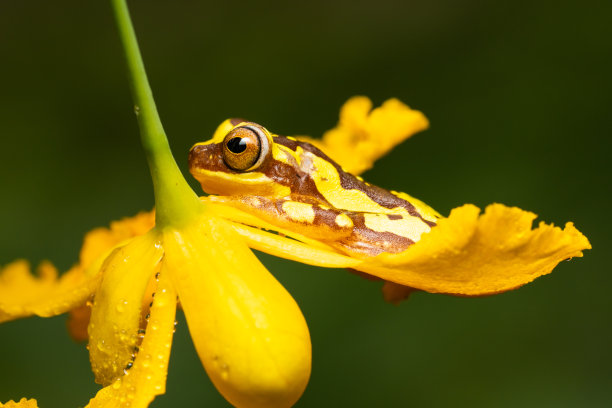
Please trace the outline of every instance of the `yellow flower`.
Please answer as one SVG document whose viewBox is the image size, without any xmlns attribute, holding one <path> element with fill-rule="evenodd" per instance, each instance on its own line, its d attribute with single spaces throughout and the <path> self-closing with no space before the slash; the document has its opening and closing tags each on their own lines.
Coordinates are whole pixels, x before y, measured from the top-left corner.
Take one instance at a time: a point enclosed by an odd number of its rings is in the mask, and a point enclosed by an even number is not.
<svg viewBox="0 0 612 408">
<path fill-rule="evenodd" d="M 33 315 L 44 317 L 74 311 L 69 326 L 74 337 L 88 339 L 91 366 L 97 381 L 104 386 L 89 403 L 88 407 L 145 407 L 158 395 L 164 392 L 178 299 L 182 307 L 199 356 L 211 380 L 228 401 L 239 408 L 292 407 L 305 389 L 311 371 L 311 343 L 305 320 L 296 302 L 256 258 L 250 248 L 314 265 L 351 268 L 388 281 L 385 293 L 388 300 L 397 301 L 414 288 L 435 292 L 463 295 L 491 294 L 515 288 L 551 271 L 560 260 L 582 255 L 581 250 L 590 248 L 589 241 L 569 223 L 564 230 L 543 224 L 532 231 L 533 214 L 497 204 L 488 207 L 483 215 L 471 204 L 456 209 L 416 243 L 399 254 L 384 254 L 364 259 L 351 258 L 318 241 L 273 226 L 256 217 L 206 197 L 199 199 L 184 181 L 172 157 L 151 94 L 124 1 L 113 0 L 130 71 L 143 144 L 151 170 L 155 189 L 156 213 L 145 213 L 111 224 L 110 229 L 96 229 L 86 236 L 78 264 L 60 277 L 50 263 L 43 263 L 34 277 L 25 261 L 17 261 L 0 270 L 0 322 Z M 348 170 L 358 173 L 371 167 L 374 161 L 398 143 L 427 126 L 425 117 L 396 100 L 387 101 L 383 106 L 370 112 L 371 104 L 366 98 L 354 98 L 343 107 L 339 126 L 327 133 L 319 146 Z M 7 407 L 36 407 L 35 400 L 5 403 Z M 428 208 L 425 204 L 411 199 L 417 206 Z"/>
<path fill-rule="evenodd" d="M 384 292 L 388 300 L 398 301 L 414 288 L 432 292 L 460 295 L 481 295 L 497 293 L 518 287 L 550 271 L 562 260 L 582 255 L 581 250 L 590 248 L 588 240 L 569 223 L 564 230 L 541 223 L 537 229 L 530 228 L 535 214 L 493 203 L 481 216 L 478 208 L 469 204 L 455 209 L 419 241 L 400 254 L 384 254 L 366 259 L 354 259 L 342 254 L 322 243 L 273 226 L 251 215 L 202 197 L 202 205 L 188 222 L 156 228 L 153 213 L 143 213 L 90 232 L 85 238 L 78 264 L 58 279 L 56 270 L 46 262 L 39 267 L 39 278 L 32 277 L 24 260 L 6 266 L 0 276 L 0 321 L 32 315 L 48 316 L 69 311 L 94 297 L 91 315 L 74 316 L 70 331 L 78 338 L 78 329 L 89 323 L 89 346 L 91 363 L 98 382 L 106 385 L 90 403 L 90 407 L 110 407 L 130 402 L 130 406 L 147 406 L 154 396 L 163 393 L 174 322 L 177 294 L 186 315 L 190 331 L 204 367 L 219 390 L 230 402 L 239 407 L 290 406 L 298 399 L 307 383 L 310 372 L 310 340 L 304 319 L 293 299 L 257 260 L 248 247 L 293 260 L 326 267 L 348 267 L 388 281 Z M 422 117 L 394 99 L 371 112 L 357 109 L 370 101 L 359 96 L 346 103 L 340 115 L 354 115 L 354 121 L 364 125 L 358 130 L 363 143 L 376 144 L 377 133 L 365 129 L 372 118 L 385 114 L 388 121 L 403 122 L 408 115 L 423 124 Z M 407 122 L 403 132 L 399 131 L 389 147 L 412 135 L 418 124 Z M 375 156 L 352 154 L 353 166 L 370 167 Z M 327 134 L 345 138 L 356 129 L 343 129 L 342 118 L 339 125 Z M 333 137 L 319 145 L 335 158 Z"/>
<path fill-rule="evenodd" d="M 295 301 L 260 263 L 243 241 L 225 221 L 208 214 L 202 204 L 202 214 L 184 227 L 154 228 L 152 213 L 144 213 L 112 224 L 110 230 L 98 229 L 86 235 L 80 263 L 59 279 L 53 267 L 48 262 L 39 267 L 39 278 L 31 276 L 25 262 L 19 261 L 5 267 L 0 276 L 1 313 L 5 320 L 32 315 L 48 316 L 68 311 L 93 296 L 88 333 L 91 365 L 97 381 L 105 386 L 90 403 L 89 407 L 147 406 L 155 396 L 164 392 L 167 367 L 178 295 L 203 364 L 216 386 L 230 402 L 241 407 L 291 406 L 303 392 L 310 374 L 310 340 L 306 323 Z M 144 304 L 150 282 L 155 295 L 150 308 Z M 99 260 L 88 265 L 88 254 L 103 252 Z M 90 276 L 85 273 L 93 264 L 100 271 Z"/>
</svg>

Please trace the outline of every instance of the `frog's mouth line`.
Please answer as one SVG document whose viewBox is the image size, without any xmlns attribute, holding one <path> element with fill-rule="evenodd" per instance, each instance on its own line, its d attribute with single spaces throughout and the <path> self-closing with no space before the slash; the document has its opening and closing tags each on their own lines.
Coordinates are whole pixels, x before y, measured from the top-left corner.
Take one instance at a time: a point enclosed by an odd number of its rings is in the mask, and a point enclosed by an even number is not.
<svg viewBox="0 0 612 408">
<path fill-rule="evenodd" d="M 264 174 L 259 172 L 239 173 L 228 170 L 228 172 L 197 168 L 190 168 L 190 173 L 201 185 L 203 190 L 208 194 L 216 194 L 222 196 L 227 196 L 231 195 L 242 196 L 246 195 L 261 196 L 270 195 L 277 196 L 281 194 L 289 195 L 291 190 L 287 187 L 278 184 Z"/>
</svg>

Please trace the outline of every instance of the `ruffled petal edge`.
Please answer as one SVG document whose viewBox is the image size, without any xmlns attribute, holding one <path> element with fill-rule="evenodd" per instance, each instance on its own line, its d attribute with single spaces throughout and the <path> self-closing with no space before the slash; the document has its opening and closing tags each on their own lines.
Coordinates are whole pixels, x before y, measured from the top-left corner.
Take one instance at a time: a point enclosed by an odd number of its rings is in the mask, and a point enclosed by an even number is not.
<svg viewBox="0 0 612 408">
<path fill-rule="evenodd" d="M 351 98 L 342 106 L 338 125 L 324 134 L 322 140 L 315 139 L 299 135 L 297 139 L 313 144 L 342 166 L 345 171 L 357 175 L 371 168 L 376 160 L 386 154 L 398 144 L 417 133 L 428 128 L 429 122 L 422 112 L 412 109 L 397 99 L 393 98 L 386 101 L 378 108 L 372 109 L 373 104 L 370 99 L 364 96 L 356 96 Z"/>
<path fill-rule="evenodd" d="M 34 399 L 30 399 L 22 398 L 20 401 L 16 402 L 12 400 L 11 400 L 4 404 L 0 403 L 0 408 L 38 408 L 37 401 Z"/>
<path fill-rule="evenodd" d="M 58 278 L 58 273 L 55 267 L 49 262 L 44 262 L 40 264 L 35 275 L 30 272 L 29 262 L 22 260 L 18 260 L 4 267 L 0 272 L 0 322 L 3 322 L 32 315 L 48 317 L 64 313 L 84 303 L 95 290 L 99 282 L 99 276 L 95 274 L 89 277 L 78 267 L 73 268 Z"/>
<path fill-rule="evenodd" d="M 541 222 L 537 228 L 532 229 L 532 223 L 536 215 L 518 208 L 495 204 L 489 205 L 482 216 L 478 207 L 468 204 L 452 210 L 448 218 L 439 220 L 439 224 L 428 233 L 422 235 L 421 240 L 400 254 L 383 254 L 367 260 L 354 268 L 393 282 L 430 292 L 472 296 L 495 294 L 519 287 L 551 272 L 556 265 L 563 260 L 582 256 L 582 251 L 592 248 L 587 238 L 574 227 L 572 223 L 567 223 L 564 229 Z"/>
</svg>

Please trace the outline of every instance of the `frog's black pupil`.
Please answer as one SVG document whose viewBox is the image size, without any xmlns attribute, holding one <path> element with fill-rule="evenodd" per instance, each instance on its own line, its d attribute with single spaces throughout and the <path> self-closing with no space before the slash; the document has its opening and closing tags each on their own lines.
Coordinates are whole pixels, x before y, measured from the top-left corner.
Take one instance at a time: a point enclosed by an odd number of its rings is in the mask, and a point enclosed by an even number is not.
<svg viewBox="0 0 612 408">
<path fill-rule="evenodd" d="M 241 153 L 245 151 L 247 147 L 247 140 L 244 138 L 238 137 L 234 137 L 227 142 L 227 148 L 233 153 L 237 154 Z"/>
</svg>

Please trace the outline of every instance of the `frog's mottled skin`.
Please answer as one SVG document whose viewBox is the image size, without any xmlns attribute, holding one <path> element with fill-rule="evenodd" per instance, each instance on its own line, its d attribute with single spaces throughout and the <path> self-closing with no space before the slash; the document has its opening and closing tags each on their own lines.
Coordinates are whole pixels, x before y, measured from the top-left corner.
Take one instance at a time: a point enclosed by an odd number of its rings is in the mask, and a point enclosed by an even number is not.
<svg viewBox="0 0 612 408">
<path fill-rule="evenodd" d="M 256 216 L 274 225 L 321 241 L 353 256 L 364 257 L 376 255 L 382 252 L 395 253 L 400 252 L 419 239 L 422 233 L 427 232 L 436 224 L 437 213 L 421 202 L 403 193 L 392 192 L 365 182 L 361 178 L 348 173 L 320 150 L 308 143 L 299 141 L 293 138 L 274 135 L 258 125 L 233 119 L 223 123 L 211 141 L 196 144 L 190 151 L 189 160 L 190 171 L 200 182 L 205 192 L 218 195 L 217 199 Z M 223 157 L 223 138 L 232 128 L 246 125 L 258 127 L 268 139 L 270 148 L 266 158 L 258 168 L 244 172 L 232 170 L 225 163 Z"/>
</svg>

